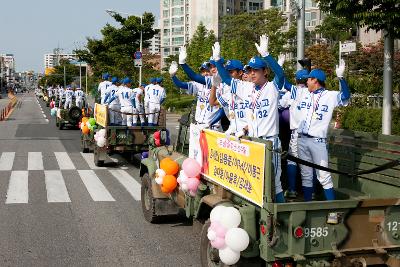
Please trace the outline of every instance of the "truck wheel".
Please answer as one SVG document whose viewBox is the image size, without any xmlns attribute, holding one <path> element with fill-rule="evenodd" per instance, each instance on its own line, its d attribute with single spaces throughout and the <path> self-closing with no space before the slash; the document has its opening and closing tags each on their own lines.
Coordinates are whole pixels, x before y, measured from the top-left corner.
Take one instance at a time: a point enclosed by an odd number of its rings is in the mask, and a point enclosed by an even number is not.
<svg viewBox="0 0 400 267">
<path fill-rule="evenodd" d="M 236 266 L 236 264 L 234 265 L 226 265 L 222 262 L 220 261 L 218 253 L 218 249 L 213 248 L 211 245 L 209 240 L 207 236 L 208 230 L 211 224 L 210 220 L 207 220 L 203 226 L 201 233 L 200 242 L 200 251 L 201 265 L 204 267 L 217 267 L 232 266 Z"/>
<path fill-rule="evenodd" d="M 82 115 L 82 110 L 78 107 L 74 106 L 76 107 L 71 107 L 69 111 L 68 110 L 68 115 L 71 120 L 75 121 L 79 121 Z"/>
<path fill-rule="evenodd" d="M 100 167 L 104 166 L 104 160 L 99 160 L 99 155 L 98 150 L 96 147 L 94 150 L 94 162 L 96 166 Z"/>
<path fill-rule="evenodd" d="M 141 202 L 142 210 L 145 220 L 151 223 L 155 223 L 157 219 L 157 217 L 155 209 L 155 201 L 153 197 L 152 190 L 152 185 L 151 180 L 148 173 L 145 173 L 142 178 L 141 187 Z"/>
</svg>

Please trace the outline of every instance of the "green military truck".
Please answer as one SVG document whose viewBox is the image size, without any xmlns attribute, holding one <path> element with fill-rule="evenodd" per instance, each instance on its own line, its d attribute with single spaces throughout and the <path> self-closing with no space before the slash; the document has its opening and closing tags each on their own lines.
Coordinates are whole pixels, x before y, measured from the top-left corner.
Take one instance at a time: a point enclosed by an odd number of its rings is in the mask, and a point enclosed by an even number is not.
<svg viewBox="0 0 400 267">
<path fill-rule="evenodd" d="M 57 109 L 56 118 L 56 127 L 57 127 L 61 130 L 65 128 L 66 127 L 74 127 L 78 129 L 79 128 L 78 124 L 82 117 L 82 111 L 79 107 L 75 106 L 74 106 L 69 109 L 63 109 L 61 108 Z"/>
<path fill-rule="evenodd" d="M 193 219 L 193 226 L 202 226 L 200 238 L 200 249 L 199 254 L 202 266 L 225 266 L 219 257 L 218 250 L 212 247 L 207 237 L 210 212 L 217 205 L 232 206 L 239 210 L 241 217 L 240 227 L 248 233 L 250 242 L 246 250 L 242 251 L 240 261 L 235 265 L 244 266 L 266 266 L 281 267 L 298 266 L 333 266 L 337 267 L 360 266 L 400 266 L 400 168 L 395 163 L 400 154 L 400 137 L 376 135 L 338 130 L 332 131 L 329 139 L 330 167 L 352 174 L 358 171 L 374 169 L 383 165 L 391 165 L 391 168 L 377 172 L 357 175 L 333 174 L 337 199 L 329 202 L 317 197 L 316 201 L 308 202 L 297 201 L 288 203 L 274 203 L 274 197 L 272 169 L 272 144 L 268 141 L 248 138 L 253 142 L 265 145 L 265 159 L 262 204 L 257 204 L 238 194 L 228 186 L 222 186 L 220 182 L 203 174 L 196 195 L 191 196 L 178 188 L 171 194 L 163 193 L 153 177 L 160 161 L 167 156 L 181 164 L 188 155 L 189 145 L 188 134 L 189 124 L 182 122 L 175 147 L 151 148 L 149 158 L 142 160 L 140 171 L 142 182 L 142 208 L 145 219 L 152 223 L 162 222 L 164 215 L 176 214 L 183 210 L 187 218 Z"/>
<path fill-rule="evenodd" d="M 130 127 L 126 126 L 110 126 L 108 122 L 108 109 L 107 105 L 102 105 L 95 103 L 94 116 L 99 127 L 96 131 L 103 129 L 105 130 L 106 144 L 100 148 L 94 139 L 94 134 L 90 133 L 86 135 L 82 134 L 81 139 L 81 144 L 82 152 L 86 153 L 93 150 L 94 156 L 94 162 L 96 166 L 103 166 L 106 158 L 107 154 L 120 153 L 128 153 L 131 158 L 136 154 L 148 150 L 149 144 L 149 138 L 157 131 L 166 127 L 166 113 L 164 109 L 161 109 L 158 119 L 158 126 L 134 126 Z"/>
</svg>

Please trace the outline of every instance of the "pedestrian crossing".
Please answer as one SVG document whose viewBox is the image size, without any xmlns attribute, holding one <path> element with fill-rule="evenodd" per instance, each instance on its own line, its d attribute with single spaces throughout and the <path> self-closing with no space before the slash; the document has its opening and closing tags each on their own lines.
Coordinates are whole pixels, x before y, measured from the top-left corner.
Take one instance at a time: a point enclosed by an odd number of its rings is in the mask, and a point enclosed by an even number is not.
<svg viewBox="0 0 400 267">
<path fill-rule="evenodd" d="M 119 199 L 112 195 L 112 190 L 107 189 L 104 180 L 109 187 L 110 185 L 120 187 L 124 190 L 136 201 L 140 201 L 140 183 L 127 171 L 127 167 L 119 167 L 111 168 L 95 166 L 93 162 L 93 154 L 83 153 L 53 152 L 48 153 L 36 152 L 27 152 L 23 153 L 9 152 L 0 152 L 0 178 L 4 181 L 8 178 L 8 183 L 3 182 L 3 188 L 0 187 L 0 196 L 6 194 L 5 198 L 5 204 L 29 204 L 32 196 L 30 191 L 35 191 L 29 186 L 37 186 L 44 183 L 45 192 L 45 197 L 48 203 L 74 203 L 78 199 L 71 199 L 71 192 L 76 186 L 81 187 L 83 185 L 88 196 L 95 202 L 114 202 Z M 68 179 L 69 183 L 66 183 L 66 176 L 74 179 Z M 71 181 L 76 184 L 71 187 Z M 112 159 L 113 163 L 118 160 Z"/>
</svg>

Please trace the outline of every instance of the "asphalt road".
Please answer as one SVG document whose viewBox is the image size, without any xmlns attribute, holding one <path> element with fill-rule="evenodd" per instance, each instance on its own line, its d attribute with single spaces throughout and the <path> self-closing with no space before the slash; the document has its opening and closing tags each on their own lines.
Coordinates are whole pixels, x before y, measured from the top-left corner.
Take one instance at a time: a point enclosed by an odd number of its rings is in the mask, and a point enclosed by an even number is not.
<svg viewBox="0 0 400 267">
<path fill-rule="evenodd" d="M 137 168 L 122 157 L 114 156 L 108 160 L 108 167 L 98 168 L 92 165 L 92 154 L 80 154 L 80 134 L 78 130 L 58 130 L 43 102 L 39 101 L 31 94 L 18 95 L 20 102 L 8 121 L 0 123 L 0 266 L 200 266 L 198 235 L 187 221 L 179 217 L 172 217 L 157 225 L 148 223 L 143 218 L 140 200 L 140 179 Z M 169 116 L 168 125 L 172 132 L 176 132 L 177 116 Z"/>
</svg>

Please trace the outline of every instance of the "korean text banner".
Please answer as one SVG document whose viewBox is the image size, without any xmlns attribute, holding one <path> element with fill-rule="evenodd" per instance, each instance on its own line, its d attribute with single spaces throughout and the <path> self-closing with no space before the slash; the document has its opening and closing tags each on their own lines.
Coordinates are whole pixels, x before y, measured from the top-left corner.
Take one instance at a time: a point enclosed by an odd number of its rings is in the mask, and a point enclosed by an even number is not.
<svg viewBox="0 0 400 267">
<path fill-rule="evenodd" d="M 101 105 L 97 103 L 95 105 L 95 119 L 97 124 L 102 126 L 105 127 L 107 126 L 107 106 L 105 105 Z"/>
<path fill-rule="evenodd" d="M 210 130 L 203 130 L 200 135 L 199 142 L 203 156 L 202 172 L 207 178 L 219 184 L 242 197 L 261 207 L 263 206 L 264 181 L 265 151 L 265 144 L 258 143 L 246 140 L 237 141 L 233 140 L 228 140 L 224 134 Z"/>
</svg>

